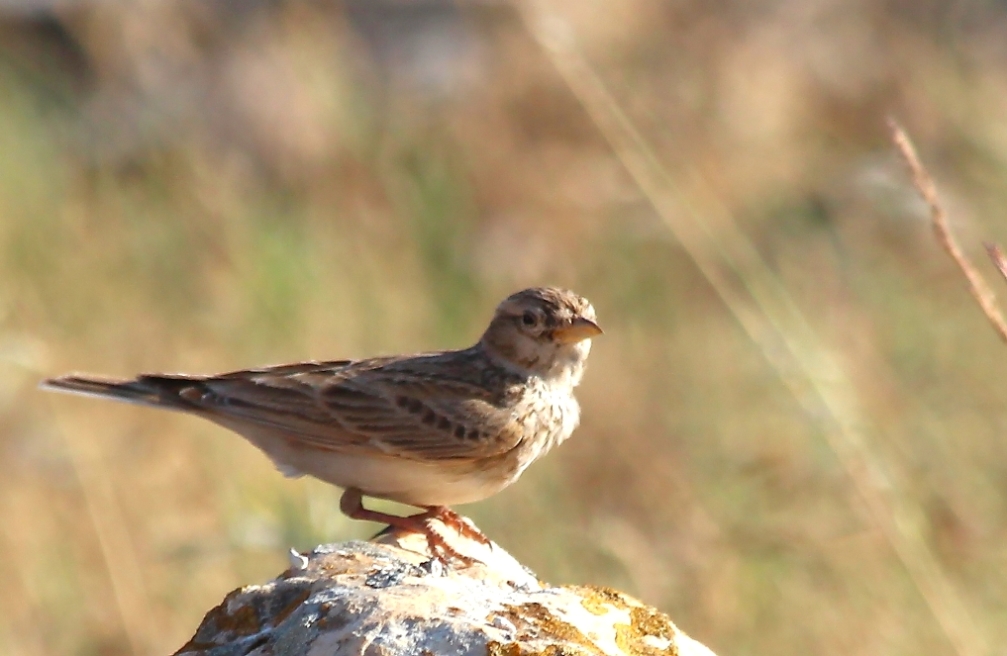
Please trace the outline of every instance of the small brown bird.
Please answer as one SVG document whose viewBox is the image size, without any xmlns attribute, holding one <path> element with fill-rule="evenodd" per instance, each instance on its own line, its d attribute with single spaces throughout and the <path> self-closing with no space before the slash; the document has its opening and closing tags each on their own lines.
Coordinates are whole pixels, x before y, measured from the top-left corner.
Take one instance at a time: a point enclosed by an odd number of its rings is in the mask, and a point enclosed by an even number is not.
<svg viewBox="0 0 1007 656">
<path fill-rule="evenodd" d="M 454 553 L 428 524 L 435 518 L 474 538 L 487 540 L 446 506 L 484 500 L 515 481 L 528 465 L 568 438 L 579 423 L 579 406 L 572 392 L 581 380 L 593 337 L 602 333 L 590 302 L 571 291 L 545 287 L 519 291 L 501 302 L 481 339 L 469 349 L 415 355 L 282 365 L 215 375 L 143 374 L 129 381 L 74 374 L 44 381 L 42 388 L 113 399 L 192 413 L 235 431 L 267 454 L 281 472 L 289 476 L 309 475 L 345 489 L 339 508 L 351 518 L 376 521 L 426 534 L 432 552 L 441 549 Z M 362 494 L 425 508 L 425 512 L 407 518 L 369 510 L 362 506 Z"/>
</svg>

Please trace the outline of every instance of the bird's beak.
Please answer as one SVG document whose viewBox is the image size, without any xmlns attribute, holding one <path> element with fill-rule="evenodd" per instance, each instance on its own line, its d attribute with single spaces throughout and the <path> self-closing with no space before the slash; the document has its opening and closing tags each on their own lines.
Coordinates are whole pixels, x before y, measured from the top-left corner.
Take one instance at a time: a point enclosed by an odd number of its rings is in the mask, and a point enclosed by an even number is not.
<svg viewBox="0 0 1007 656">
<path fill-rule="evenodd" d="M 579 316 L 568 325 L 555 329 L 554 334 L 556 340 L 564 344 L 572 344 L 599 335 L 603 333 L 602 329 L 595 322 Z"/>
</svg>

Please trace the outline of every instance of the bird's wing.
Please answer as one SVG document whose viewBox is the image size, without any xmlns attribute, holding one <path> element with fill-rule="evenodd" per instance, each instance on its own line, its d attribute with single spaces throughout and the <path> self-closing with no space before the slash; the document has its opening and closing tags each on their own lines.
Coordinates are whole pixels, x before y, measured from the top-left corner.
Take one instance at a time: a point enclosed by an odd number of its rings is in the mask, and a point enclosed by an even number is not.
<svg viewBox="0 0 1007 656">
<path fill-rule="evenodd" d="M 278 430 L 283 438 L 316 448 L 360 454 L 378 454 L 422 460 L 476 459 L 494 456 L 512 449 L 523 436 L 512 409 L 514 397 L 499 385 L 487 388 L 488 377 L 472 376 L 471 363 L 455 363 L 451 359 L 455 352 L 404 359 L 393 358 L 294 365 L 235 372 L 203 379 L 179 394 L 206 418 L 225 420 L 228 425 L 237 428 L 236 420 Z"/>
</svg>

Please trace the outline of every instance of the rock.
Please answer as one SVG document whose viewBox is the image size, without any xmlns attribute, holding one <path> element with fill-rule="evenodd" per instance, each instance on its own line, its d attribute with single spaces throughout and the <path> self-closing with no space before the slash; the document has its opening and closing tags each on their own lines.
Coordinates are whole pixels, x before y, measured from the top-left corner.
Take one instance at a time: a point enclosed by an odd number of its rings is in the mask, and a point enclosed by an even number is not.
<svg viewBox="0 0 1007 656">
<path fill-rule="evenodd" d="M 194 636 L 175 655 L 238 656 L 306 655 L 317 656 L 477 655 L 481 656 L 671 654 L 686 656 L 713 656 L 712 652 L 677 629 L 668 616 L 620 592 L 595 586 L 549 586 L 495 544 L 484 545 L 457 537 L 449 543 L 461 553 L 478 561 L 470 564 L 451 559 L 432 559 L 423 535 L 389 531 L 369 542 L 357 541 L 321 546 L 307 554 L 292 553 L 292 567 L 272 581 L 232 591 L 217 607 L 208 612 Z"/>
</svg>

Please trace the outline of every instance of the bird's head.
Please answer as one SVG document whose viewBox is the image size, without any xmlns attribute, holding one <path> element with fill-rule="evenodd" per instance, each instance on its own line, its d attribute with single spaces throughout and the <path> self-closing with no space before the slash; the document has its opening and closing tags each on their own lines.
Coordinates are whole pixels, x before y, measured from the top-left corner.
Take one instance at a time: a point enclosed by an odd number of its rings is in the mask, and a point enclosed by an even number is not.
<svg viewBox="0 0 1007 656">
<path fill-rule="evenodd" d="M 481 339 L 481 343 L 491 357 L 509 367 L 550 380 L 568 380 L 573 386 L 579 382 L 591 345 L 591 338 L 603 333 L 597 323 L 595 309 L 586 299 L 571 291 L 552 287 L 527 288 L 510 296 L 499 305 L 491 322 Z"/>
</svg>

